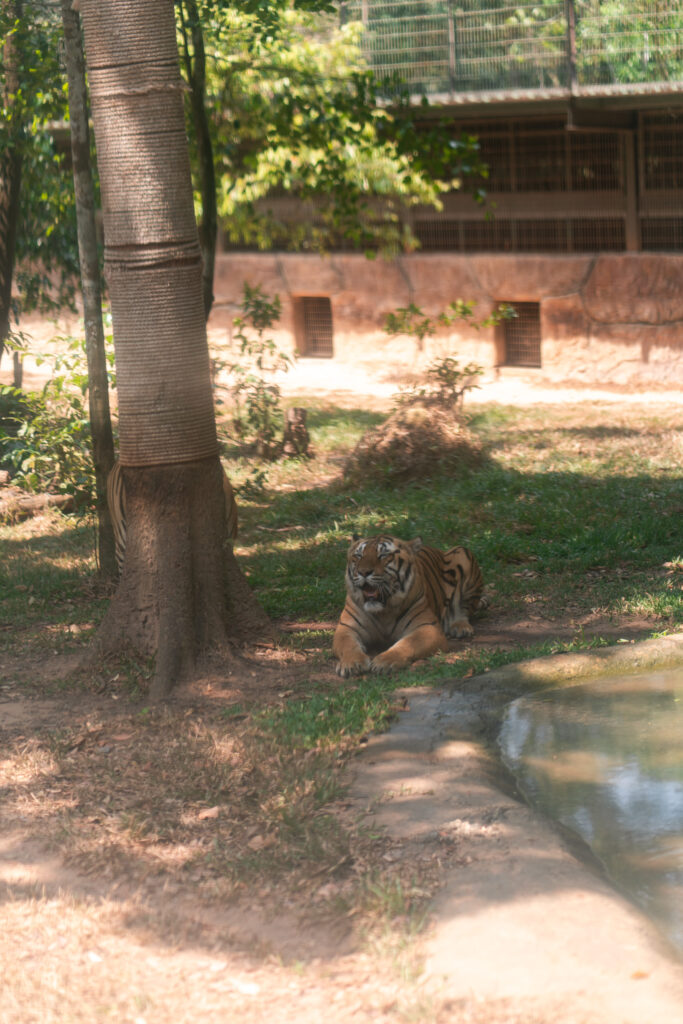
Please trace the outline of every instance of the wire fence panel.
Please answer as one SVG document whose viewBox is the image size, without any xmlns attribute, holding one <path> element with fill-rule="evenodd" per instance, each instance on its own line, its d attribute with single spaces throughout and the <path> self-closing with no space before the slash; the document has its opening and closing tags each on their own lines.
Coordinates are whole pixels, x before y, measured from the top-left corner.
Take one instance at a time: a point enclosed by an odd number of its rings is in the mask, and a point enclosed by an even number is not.
<svg viewBox="0 0 683 1024">
<path fill-rule="evenodd" d="M 563 115 L 487 117 L 480 120 L 454 118 L 449 126 L 454 140 L 465 132 L 477 138 L 482 161 L 489 166 L 484 205 L 476 202 L 466 189 L 443 194 L 441 211 L 429 206 L 412 207 L 401 214 L 401 223 L 425 252 L 524 252 L 573 253 L 631 251 L 683 252 L 683 109 L 680 104 L 663 109 L 632 111 L 624 125 L 568 130 Z M 332 342 L 331 311 L 322 308 L 321 301 L 313 297 L 303 302 L 301 316 L 307 317 L 301 350 L 322 355 Z M 292 239 L 302 238 L 301 226 L 317 224 L 316 203 L 278 205 L 275 198 L 268 204 L 279 220 L 293 224 Z M 331 250 L 353 251 L 359 244 L 339 238 L 329 240 Z"/>
<path fill-rule="evenodd" d="M 581 85 L 604 85 L 655 82 L 680 81 L 683 75 L 683 8 L 672 0 L 614 0 L 606 3 L 602 0 L 576 0 L 577 37 L 576 41 L 578 81 Z"/>
<path fill-rule="evenodd" d="M 683 115 L 670 112 L 640 112 L 637 129 L 632 129 L 633 157 L 628 156 L 629 150 L 624 130 L 566 131 L 563 120 L 509 118 L 467 123 L 467 129 L 478 137 L 482 160 L 491 167 L 486 189 L 491 201 L 488 213 L 465 199 L 447 199 L 442 213 L 418 208 L 411 225 L 423 251 L 498 252 L 601 252 L 639 248 L 651 251 L 681 251 L 683 247 Z M 465 123 L 453 123 L 454 135 L 465 128 Z M 634 161 L 631 173 L 626 168 Z"/>
<path fill-rule="evenodd" d="M 346 0 L 344 18 L 363 22 L 363 45 L 368 63 L 391 90 L 390 81 L 400 78 L 414 91 L 429 93 L 567 89 L 573 83 L 579 86 L 623 86 L 635 83 L 680 81 L 683 77 L 683 6 L 671 0 L 542 0 L 534 4 L 514 4 L 485 0 Z"/>
<path fill-rule="evenodd" d="M 453 48 L 451 83 L 453 90 L 462 91 L 558 87 L 567 85 L 568 75 L 567 44 L 564 20 L 564 4 L 556 2 L 530 6 L 492 6 L 486 9 L 451 9 Z"/>
</svg>

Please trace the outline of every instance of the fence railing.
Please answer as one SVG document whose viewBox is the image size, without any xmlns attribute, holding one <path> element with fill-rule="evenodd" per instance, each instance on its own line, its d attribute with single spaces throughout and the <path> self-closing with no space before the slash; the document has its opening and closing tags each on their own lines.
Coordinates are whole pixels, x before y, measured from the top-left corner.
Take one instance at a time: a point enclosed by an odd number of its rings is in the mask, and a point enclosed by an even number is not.
<svg viewBox="0 0 683 1024">
<path fill-rule="evenodd" d="M 342 19 L 363 22 L 363 47 L 369 63 L 390 90 L 392 78 L 401 78 L 413 91 L 426 93 L 572 89 L 584 86 L 626 88 L 646 83 L 683 82 L 683 5 L 673 0 L 542 0 L 536 3 L 514 3 L 492 0 L 347 0 L 342 5 Z"/>
</svg>

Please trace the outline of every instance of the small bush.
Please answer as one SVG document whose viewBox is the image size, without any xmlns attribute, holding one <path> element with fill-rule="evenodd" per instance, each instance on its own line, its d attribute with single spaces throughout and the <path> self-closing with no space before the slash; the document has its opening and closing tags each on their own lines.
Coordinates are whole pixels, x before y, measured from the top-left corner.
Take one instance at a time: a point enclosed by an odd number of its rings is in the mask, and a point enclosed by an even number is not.
<svg viewBox="0 0 683 1024">
<path fill-rule="evenodd" d="M 462 411 L 465 392 L 478 386 L 477 379 L 484 371 L 472 362 L 461 368 L 456 357 L 447 356 L 432 361 L 420 382 L 403 389 L 395 396 L 394 411 L 385 423 L 364 435 L 345 464 L 344 477 L 348 483 L 366 483 L 378 477 L 387 481 L 416 480 L 438 471 L 455 470 L 480 464 L 485 457 L 481 443 L 467 428 Z M 427 317 L 420 308 L 412 304 L 386 316 L 385 331 L 390 334 L 402 333 L 415 337 L 421 350 L 426 338 L 459 319 L 465 319 L 476 328 L 490 325 L 511 314 L 501 309 L 481 322 L 473 321 L 472 303 L 456 300 L 438 317 Z"/>
<path fill-rule="evenodd" d="M 472 362 L 461 369 L 457 359 L 449 356 L 432 362 L 426 370 L 423 382 L 403 388 L 396 397 L 395 404 L 398 408 L 418 404 L 435 406 L 448 413 L 459 415 L 462 410 L 464 396 L 467 391 L 477 388 L 476 378 L 483 374 L 483 369 Z"/>
<path fill-rule="evenodd" d="M 8 417 L 8 427 L 0 435 L 0 460 L 4 468 L 9 469 L 14 484 L 28 491 L 77 494 L 89 500 L 94 484 L 94 474 L 90 445 L 89 419 L 81 396 L 65 393 L 56 400 L 49 390 L 37 393 L 29 393 L 3 388 L 3 398 L 8 399 L 14 408 L 14 415 Z"/>
<path fill-rule="evenodd" d="M 243 361 L 229 366 L 233 378 L 232 393 L 237 407 L 233 424 L 239 439 L 253 450 L 260 459 L 275 459 L 281 454 L 283 425 L 280 388 L 272 379 L 277 372 L 289 370 L 293 358 L 278 349 L 273 339 L 264 336 L 280 318 L 281 308 L 279 297 L 268 300 L 259 287 L 252 288 L 245 283 L 241 307 L 243 315 L 234 321 Z"/>
<path fill-rule="evenodd" d="M 90 505 L 94 502 L 95 484 L 87 394 L 88 382 L 84 338 L 68 338 L 66 351 L 54 360 L 50 378 L 40 392 L 29 392 L 6 386 L 0 386 L 0 464 L 10 472 L 14 484 L 29 491 L 72 494 L 78 498 L 80 504 Z M 113 363 L 113 356 L 110 352 L 108 357 Z M 39 357 L 38 363 L 46 361 Z"/>
</svg>

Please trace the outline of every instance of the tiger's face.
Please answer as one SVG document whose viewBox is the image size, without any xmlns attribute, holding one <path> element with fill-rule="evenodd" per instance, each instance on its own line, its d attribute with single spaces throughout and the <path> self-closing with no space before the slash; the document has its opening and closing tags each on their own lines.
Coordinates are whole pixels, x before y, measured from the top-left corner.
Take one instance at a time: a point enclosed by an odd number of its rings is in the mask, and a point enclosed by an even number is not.
<svg viewBox="0 0 683 1024">
<path fill-rule="evenodd" d="M 349 549 L 346 578 L 348 591 L 352 600 L 367 612 L 376 613 L 391 605 L 401 601 L 413 585 L 415 578 L 415 554 L 421 545 L 421 540 L 406 542 L 388 535 L 380 535 L 375 537 L 355 541 Z"/>
</svg>

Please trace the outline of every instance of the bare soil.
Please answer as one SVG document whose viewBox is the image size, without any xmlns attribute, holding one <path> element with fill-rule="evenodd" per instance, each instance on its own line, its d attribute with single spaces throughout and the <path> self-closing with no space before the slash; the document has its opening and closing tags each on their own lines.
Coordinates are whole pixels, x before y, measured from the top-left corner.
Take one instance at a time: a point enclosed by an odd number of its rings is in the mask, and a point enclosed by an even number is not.
<svg viewBox="0 0 683 1024">
<path fill-rule="evenodd" d="M 329 773 L 339 791 L 324 813 L 311 806 L 310 819 L 322 825 L 320 868 L 297 856 L 296 837 L 284 844 L 273 822 L 283 817 L 267 760 L 259 763 L 245 712 L 254 707 L 279 707 L 317 680 L 331 689 L 338 684 L 324 648 L 299 651 L 276 645 L 236 654 L 229 664 L 177 691 L 168 706 L 151 709 L 120 673 L 73 678 L 83 650 L 29 655 L 17 645 L 0 654 L 0 895 L 4 909 L 0 940 L 0 1024 L 108 1021 L 136 1024 L 203 1022 L 433 1022 L 439 1024 L 675 1024 L 683 1019 L 683 974 L 649 927 L 556 830 L 516 800 L 490 758 L 483 722 L 500 697 L 477 686 L 454 695 L 407 693 L 397 698 L 395 728 L 329 763 L 324 751 L 314 752 L 312 771 Z M 476 626 L 475 648 L 498 648 L 577 635 L 638 639 L 650 633 L 650 622 L 536 613 L 505 620 L 493 608 Z M 294 779 L 291 790 L 305 810 L 306 784 Z M 348 388 L 355 404 L 365 404 L 354 377 Z M 454 641 L 451 658 L 457 661 L 465 649 Z M 313 624 L 289 623 L 292 632 Z"/>
</svg>

